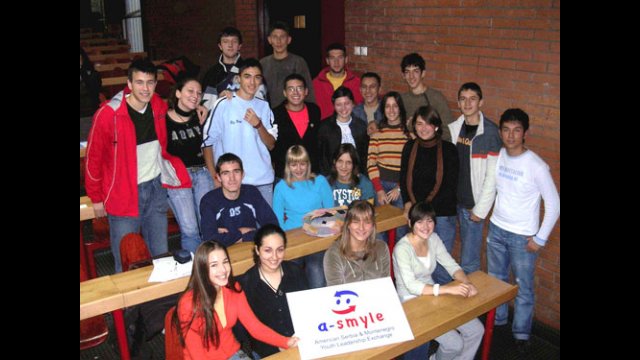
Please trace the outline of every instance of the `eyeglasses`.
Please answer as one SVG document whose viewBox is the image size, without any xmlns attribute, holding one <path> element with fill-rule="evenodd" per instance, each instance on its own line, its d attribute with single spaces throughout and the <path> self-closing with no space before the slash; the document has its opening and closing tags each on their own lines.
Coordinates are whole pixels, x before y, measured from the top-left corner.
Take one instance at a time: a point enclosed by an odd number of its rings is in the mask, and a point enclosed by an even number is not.
<svg viewBox="0 0 640 360">
<path fill-rule="evenodd" d="M 305 90 L 305 87 L 303 86 L 290 86 L 286 88 L 287 93 L 302 92 Z"/>
</svg>

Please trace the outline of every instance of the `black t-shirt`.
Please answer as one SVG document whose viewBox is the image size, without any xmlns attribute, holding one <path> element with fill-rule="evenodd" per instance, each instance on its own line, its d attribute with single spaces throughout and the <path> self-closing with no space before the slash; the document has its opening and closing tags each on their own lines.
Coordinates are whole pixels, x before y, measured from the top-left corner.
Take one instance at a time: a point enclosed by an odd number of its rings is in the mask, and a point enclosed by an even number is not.
<svg viewBox="0 0 640 360">
<path fill-rule="evenodd" d="M 203 139 L 201 126 L 198 118 L 196 114 L 192 115 L 188 122 L 183 123 L 179 123 L 171 119 L 167 113 L 166 117 L 167 137 L 167 152 L 172 155 L 179 157 L 183 162 L 186 167 L 197 166 L 201 166 L 205 164 L 201 147 Z"/>
<path fill-rule="evenodd" d="M 470 163 L 471 142 L 477 131 L 478 125 L 467 125 L 464 121 L 460 133 L 456 142 L 456 147 L 458 151 L 459 159 L 459 169 L 457 195 L 458 204 L 468 209 L 475 206 L 471 184 Z"/>
</svg>

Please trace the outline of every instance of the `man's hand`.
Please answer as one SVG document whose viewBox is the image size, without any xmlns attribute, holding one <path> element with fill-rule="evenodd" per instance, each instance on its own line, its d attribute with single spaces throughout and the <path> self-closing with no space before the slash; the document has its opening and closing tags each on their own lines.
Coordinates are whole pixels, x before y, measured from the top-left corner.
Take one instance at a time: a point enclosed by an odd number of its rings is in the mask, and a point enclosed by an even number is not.
<svg viewBox="0 0 640 360">
<path fill-rule="evenodd" d="M 105 210 L 103 202 L 98 202 L 100 203 L 93 203 L 93 205 L 92 205 L 95 215 L 96 218 L 100 218 L 105 216 L 107 215 Z"/>
</svg>

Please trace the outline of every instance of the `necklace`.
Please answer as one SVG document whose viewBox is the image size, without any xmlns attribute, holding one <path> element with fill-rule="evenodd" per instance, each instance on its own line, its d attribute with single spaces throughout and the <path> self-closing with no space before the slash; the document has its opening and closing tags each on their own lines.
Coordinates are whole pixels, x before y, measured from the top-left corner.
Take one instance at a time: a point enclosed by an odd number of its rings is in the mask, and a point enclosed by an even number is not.
<svg viewBox="0 0 640 360">
<path fill-rule="evenodd" d="M 279 296 L 283 296 L 283 294 L 282 290 L 279 290 L 272 286 L 262 271 L 260 267 L 258 267 L 259 272 L 262 280 L 268 285 L 271 290 Z M 283 274 L 283 271 L 281 267 L 280 268 L 280 275 L 282 278 Z"/>
</svg>

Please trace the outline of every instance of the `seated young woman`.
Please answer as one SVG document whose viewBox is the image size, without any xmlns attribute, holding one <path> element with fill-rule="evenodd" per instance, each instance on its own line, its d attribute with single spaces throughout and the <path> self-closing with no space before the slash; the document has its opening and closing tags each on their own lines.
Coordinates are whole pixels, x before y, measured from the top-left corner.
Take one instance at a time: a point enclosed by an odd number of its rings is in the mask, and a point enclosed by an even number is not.
<svg viewBox="0 0 640 360">
<path fill-rule="evenodd" d="M 434 232 L 436 219 L 436 214 L 430 203 L 419 201 L 409 208 L 409 225 L 411 232 L 401 238 L 395 246 L 393 252 L 393 264 L 397 290 L 402 302 L 418 296 L 437 296 L 444 294 L 467 297 L 474 296 L 479 292 L 448 252 L 439 236 Z M 451 330 L 435 339 L 440 344 L 434 358 L 438 360 L 451 359 L 464 360 L 473 360 L 482 339 L 484 328 L 479 319 L 475 318 L 470 321 Z M 445 285 L 435 283 L 431 276 L 439 262 L 457 282 L 451 282 Z M 428 343 L 411 350 L 404 355 L 404 359 L 426 359 L 428 350 Z"/>
<path fill-rule="evenodd" d="M 283 348 L 296 346 L 299 339 L 295 337 L 286 337 L 279 334 L 258 320 L 249 306 L 245 294 L 233 277 L 230 261 L 226 247 L 215 241 L 207 241 L 200 244 L 195 253 L 192 272 L 187 288 L 178 301 L 177 309 L 174 313 L 172 321 L 183 347 L 184 359 L 240 359 L 247 356 L 242 350 L 232 331 L 238 319 L 253 337 L 271 345 Z"/>
<path fill-rule="evenodd" d="M 285 336 L 293 336 L 294 330 L 285 293 L 305 290 L 309 288 L 304 272 L 296 263 L 284 260 L 287 241 L 285 232 L 276 224 L 268 224 L 261 227 L 256 233 L 254 239 L 255 244 L 253 257 L 256 264 L 243 275 L 239 279 L 249 304 L 258 319 L 275 331 Z M 251 337 L 251 348 L 263 358 L 278 352 L 278 348 L 255 338 Z"/>
<path fill-rule="evenodd" d="M 364 200 L 357 200 L 352 202 L 348 209 L 342 234 L 324 254 L 324 273 L 328 285 L 342 284 L 385 277 L 390 276 L 390 256 L 388 247 L 384 241 L 375 238 L 375 209 L 370 203 Z"/>
</svg>

